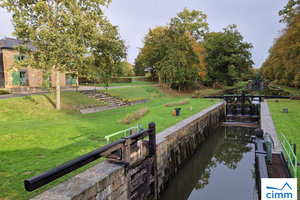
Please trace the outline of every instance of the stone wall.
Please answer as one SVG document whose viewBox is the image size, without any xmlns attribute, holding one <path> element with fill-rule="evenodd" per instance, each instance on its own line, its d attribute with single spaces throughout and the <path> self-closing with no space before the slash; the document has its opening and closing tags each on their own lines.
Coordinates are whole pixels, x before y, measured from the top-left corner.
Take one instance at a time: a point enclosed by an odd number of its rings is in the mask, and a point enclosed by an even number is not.
<svg viewBox="0 0 300 200">
<path fill-rule="evenodd" d="M 149 101 L 151 100 L 147 99 L 143 99 L 145 100 L 140 100 L 132 102 L 127 103 L 127 105 L 121 106 L 114 104 L 106 106 L 102 106 L 98 107 L 88 108 L 80 109 L 80 112 L 83 114 L 87 114 L 109 110 L 117 108 L 126 106 L 131 105 L 129 106 L 134 105 L 150 102 Z"/>
<path fill-rule="evenodd" d="M 221 102 L 195 115 L 188 118 L 165 130 L 158 134 L 156 139 L 157 143 L 157 166 L 158 190 L 161 194 L 166 188 L 169 182 L 172 178 L 184 164 L 188 161 L 191 156 L 205 141 L 214 131 L 217 126 L 225 119 L 226 113 L 226 107 L 224 102 Z"/>
<path fill-rule="evenodd" d="M 77 200 L 81 199 L 88 200 L 115 200 L 113 199 L 122 200 L 128 200 L 128 182 L 127 177 L 125 174 L 125 169 L 124 165 L 120 165 L 104 161 L 79 174 L 72 178 L 56 186 L 31 199 L 34 200 Z"/>
<path fill-rule="evenodd" d="M 211 135 L 222 120 L 225 119 L 225 111 L 226 107 L 224 102 L 221 102 L 188 118 L 157 134 L 156 138 L 157 148 L 157 171 L 158 189 L 159 193 L 163 192 L 171 179 L 201 145 Z M 129 199 L 129 184 L 131 180 L 130 173 L 126 173 L 125 166 L 120 164 L 116 164 L 105 161 L 98 164 L 68 180 L 56 186 L 33 198 L 32 200 L 77 200 L 81 199 L 88 200 L 106 200 L 113 199 L 122 200 Z"/>
</svg>

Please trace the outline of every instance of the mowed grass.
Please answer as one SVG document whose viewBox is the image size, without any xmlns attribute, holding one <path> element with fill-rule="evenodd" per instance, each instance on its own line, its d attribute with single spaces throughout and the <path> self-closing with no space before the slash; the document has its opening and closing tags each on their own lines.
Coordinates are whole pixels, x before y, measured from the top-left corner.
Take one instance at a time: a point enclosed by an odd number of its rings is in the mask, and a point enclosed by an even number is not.
<svg viewBox="0 0 300 200">
<path fill-rule="evenodd" d="M 279 102 L 275 102 L 274 100 L 268 100 L 268 103 L 271 114 L 280 140 L 282 141 L 281 133 L 283 133 L 289 142 L 290 140 L 292 144 L 296 143 L 297 145 L 297 150 L 296 148 L 298 162 L 300 162 L 300 101 L 298 100 L 281 100 L 280 98 Z M 300 169 L 298 166 L 298 171 L 297 175 L 298 179 L 298 188 L 300 188 Z M 288 108 L 288 113 L 282 113 L 282 108 Z"/>
<path fill-rule="evenodd" d="M 116 88 L 105 90 L 108 91 L 113 95 L 116 95 L 123 99 L 132 99 L 142 97 L 149 99 L 152 98 L 166 97 L 169 96 L 164 93 L 151 86 L 136 86 L 132 87 L 120 88 Z"/>
<path fill-rule="evenodd" d="M 150 97 L 150 102 L 133 106 L 122 107 L 122 108 L 84 115 L 73 109 L 72 106 L 80 104 L 87 104 L 96 101 L 79 93 L 73 92 L 62 93 L 62 111 L 56 111 L 53 105 L 54 96 L 48 95 L 38 95 L 34 96 L 0 100 L 0 199 L 28 199 L 83 170 L 90 166 L 81 169 L 33 192 L 26 192 L 23 185 L 24 180 L 39 174 L 68 161 L 105 145 L 104 137 L 112 133 L 134 126 L 139 123 L 146 127 L 148 123 L 152 121 L 156 122 L 158 132 L 216 103 L 217 102 L 210 102 L 209 99 L 191 99 L 190 103 L 181 106 L 181 115 L 178 117 L 171 116 L 174 108 L 170 107 L 164 107 L 164 103 L 177 102 L 183 99 L 178 97 L 175 98 L 161 94 L 157 95 L 157 91 L 148 88 L 139 87 L 125 88 L 129 97 L 135 97 L 136 93 L 144 94 L 145 98 Z M 134 112 L 144 107 L 148 107 L 150 111 L 148 114 L 133 123 L 126 125 L 119 124 L 118 121 L 127 115 Z M 123 94 L 123 90 L 119 89 L 114 92 Z M 191 105 L 193 110 L 188 110 Z M 160 96 L 159 98 L 151 96 Z M 119 138 L 112 138 L 115 140 Z"/>
<path fill-rule="evenodd" d="M 144 85 L 150 85 L 154 84 L 153 82 L 149 81 L 141 81 L 137 79 L 140 78 L 146 78 L 144 77 L 130 77 L 128 78 L 132 78 L 132 82 L 128 83 L 111 83 L 110 82 L 109 87 L 126 86 L 133 86 L 137 85 L 135 86 Z M 82 83 L 79 85 L 84 86 L 95 86 L 93 85 L 95 84 L 91 83 L 86 84 Z M 105 84 L 101 83 L 100 84 L 96 84 L 97 87 L 105 87 Z"/>
</svg>

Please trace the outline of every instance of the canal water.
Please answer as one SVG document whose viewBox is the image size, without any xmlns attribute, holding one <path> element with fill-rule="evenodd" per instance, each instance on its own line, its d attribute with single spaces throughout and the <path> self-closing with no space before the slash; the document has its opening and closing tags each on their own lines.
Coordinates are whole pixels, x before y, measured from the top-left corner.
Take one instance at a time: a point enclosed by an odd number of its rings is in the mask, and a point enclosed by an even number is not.
<svg viewBox="0 0 300 200">
<path fill-rule="evenodd" d="M 220 200 L 253 200 L 253 196 L 255 185 L 255 157 L 254 153 L 255 147 L 251 140 L 251 135 L 255 134 L 253 128 L 219 126 L 216 131 L 194 155 L 171 181 L 167 189 L 162 195 L 160 199 L 165 200 Z"/>
</svg>

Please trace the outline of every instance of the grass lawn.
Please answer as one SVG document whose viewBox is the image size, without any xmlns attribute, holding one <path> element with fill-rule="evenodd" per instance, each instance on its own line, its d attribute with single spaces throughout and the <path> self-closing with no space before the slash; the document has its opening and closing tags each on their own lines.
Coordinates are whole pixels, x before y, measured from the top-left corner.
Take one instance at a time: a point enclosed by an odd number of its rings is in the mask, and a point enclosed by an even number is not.
<svg viewBox="0 0 300 200">
<path fill-rule="evenodd" d="M 143 85 L 151 85 L 155 83 L 148 81 L 141 81 L 137 79 L 140 78 L 144 78 L 142 77 L 129 77 L 127 78 L 132 78 L 132 82 L 128 83 L 111 83 L 110 82 L 109 87 L 126 86 Z M 94 84 L 93 83 L 90 83 L 86 84 L 79 84 L 82 86 L 94 86 Z M 105 84 L 101 83 L 100 84 L 96 84 L 97 87 L 105 87 Z"/>
<path fill-rule="evenodd" d="M 113 92 L 125 97 L 136 97 L 136 95 L 144 95 L 143 97 L 151 99 L 149 103 L 141 104 L 133 106 L 129 106 L 97 113 L 83 115 L 73 109 L 72 106 L 83 104 L 95 103 L 95 100 L 75 92 L 70 92 L 62 93 L 62 111 L 56 111 L 53 105 L 54 95 L 38 95 L 34 96 L 0 100 L 0 199 L 27 199 L 36 195 L 58 183 L 89 167 L 88 166 L 58 180 L 31 193 L 25 192 L 23 184 L 24 180 L 98 148 L 106 144 L 104 136 L 135 125 L 140 122 L 145 128 L 149 122 L 154 121 L 157 125 L 157 133 L 172 125 L 216 103 L 217 101 L 212 102 L 208 99 L 191 99 L 189 104 L 182 105 L 181 116 L 177 117 L 172 116 L 173 107 L 164 107 L 164 104 L 179 101 L 183 99 L 182 97 L 170 97 L 154 89 L 150 86 L 142 86 L 138 87 L 113 89 Z M 118 121 L 127 115 L 143 107 L 148 107 L 150 112 L 137 121 L 127 125 L 118 124 Z M 191 105 L 193 107 L 192 111 L 188 110 Z"/>
<path fill-rule="evenodd" d="M 284 134 L 288 141 L 291 141 L 292 144 L 295 143 L 297 144 L 297 151 L 296 149 L 297 154 L 298 162 L 300 162 L 300 101 L 298 100 L 279 100 L 279 102 L 274 102 L 274 100 L 268 100 L 268 103 L 273 120 L 280 140 L 282 140 L 282 138 L 280 132 Z M 300 169 L 298 166 L 298 188 L 300 188 Z M 288 113 L 282 113 L 282 108 L 285 108 L 283 107 L 288 108 Z"/>
<path fill-rule="evenodd" d="M 300 89 L 294 88 L 295 87 L 290 87 L 282 85 L 278 85 L 273 82 L 271 82 L 270 85 L 272 87 L 278 88 L 290 93 L 290 94 L 295 95 L 300 93 Z"/>
<path fill-rule="evenodd" d="M 142 97 L 149 99 L 152 98 L 167 97 L 168 95 L 151 86 L 135 86 L 135 87 L 117 88 L 109 89 L 104 91 L 108 91 L 113 95 L 116 95 L 122 98 L 123 99 L 130 99 Z M 105 90 L 101 90 L 103 91 Z"/>
</svg>

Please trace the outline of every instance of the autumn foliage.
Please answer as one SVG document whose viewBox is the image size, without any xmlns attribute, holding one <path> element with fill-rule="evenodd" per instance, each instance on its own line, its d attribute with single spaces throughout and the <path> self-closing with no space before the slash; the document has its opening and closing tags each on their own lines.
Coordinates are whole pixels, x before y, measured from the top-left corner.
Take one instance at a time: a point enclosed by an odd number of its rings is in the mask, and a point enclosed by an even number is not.
<svg viewBox="0 0 300 200">
<path fill-rule="evenodd" d="M 273 80 L 277 80 L 280 84 L 300 88 L 300 13 L 294 14 L 298 12 L 292 12 L 293 14 L 288 17 L 283 18 L 285 19 L 289 19 L 287 22 L 288 24 L 287 28 L 284 30 L 282 35 L 275 42 L 273 46 L 269 51 L 269 56 L 263 64 L 262 69 L 262 74 L 265 79 Z M 294 9 L 299 10 L 299 6 Z M 283 14 L 283 11 L 279 12 Z M 291 8 L 288 9 L 291 10 Z"/>
</svg>

